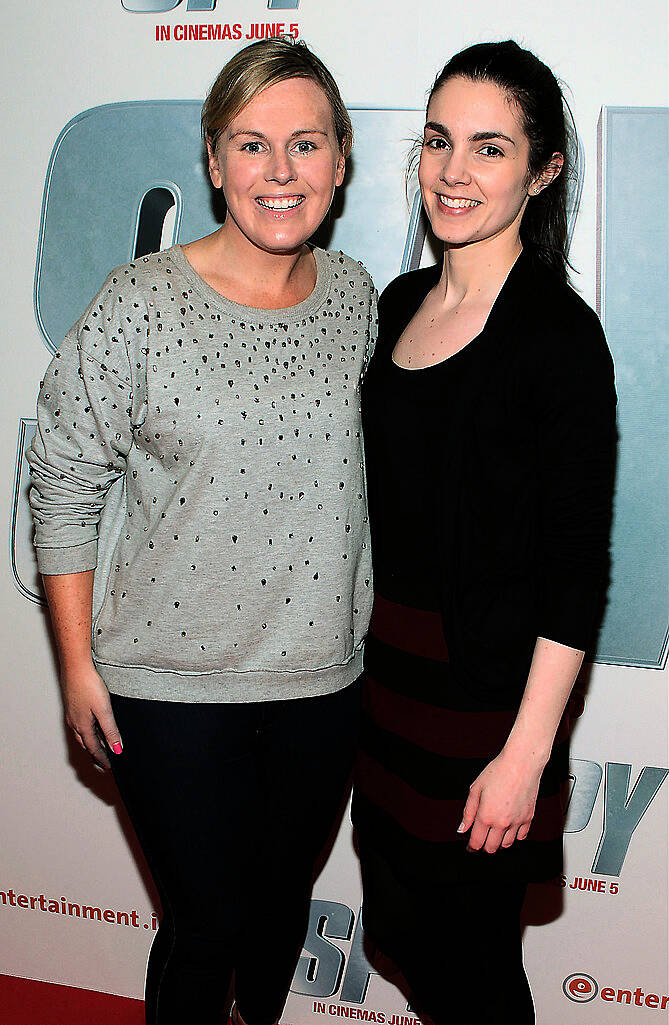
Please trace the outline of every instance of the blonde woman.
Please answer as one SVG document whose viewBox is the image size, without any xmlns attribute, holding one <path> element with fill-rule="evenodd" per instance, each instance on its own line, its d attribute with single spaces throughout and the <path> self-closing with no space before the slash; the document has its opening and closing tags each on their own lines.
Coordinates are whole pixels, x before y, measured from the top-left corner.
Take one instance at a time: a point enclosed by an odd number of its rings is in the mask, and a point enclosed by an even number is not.
<svg viewBox="0 0 669 1025">
<path fill-rule="evenodd" d="M 358 385 L 375 338 L 374 286 L 360 263 L 307 245 L 341 184 L 352 139 L 351 123 L 331 74 L 306 46 L 275 38 L 247 46 L 222 69 L 203 107 L 202 125 L 212 183 L 225 196 L 226 220 L 211 236 L 117 267 L 69 334 L 47 372 L 38 400 L 38 430 L 30 457 L 37 552 L 58 645 L 66 720 L 98 765 L 111 766 L 161 895 L 162 919 L 148 962 L 145 1011 L 150 1025 L 206 1025 L 224 1020 L 226 996 L 234 973 L 236 1023 L 269 1025 L 279 1019 L 306 930 L 313 865 L 344 796 L 355 742 L 362 645 L 372 604 Z M 98 524 L 111 486 L 120 481 L 121 514 L 98 535 Z M 257 931 L 270 905 L 275 926 L 260 946 Z"/>
</svg>

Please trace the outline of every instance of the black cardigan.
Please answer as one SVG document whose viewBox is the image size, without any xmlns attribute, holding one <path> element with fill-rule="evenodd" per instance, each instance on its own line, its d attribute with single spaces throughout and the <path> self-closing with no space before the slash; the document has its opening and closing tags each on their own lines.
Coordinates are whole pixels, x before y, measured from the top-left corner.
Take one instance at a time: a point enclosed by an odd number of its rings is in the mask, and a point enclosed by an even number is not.
<svg viewBox="0 0 669 1025">
<path fill-rule="evenodd" d="M 443 623 L 453 671 L 471 691 L 496 704 L 516 704 L 523 692 L 537 636 L 587 651 L 601 614 L 608 576 L 608 549 L 616 443 L 616 401 L 612 360 L 598 318 L 589 306 L 526 248 L 514 265 L 467 360 L 467 373 L 448 419 L 458 438 L 456 464 L 450 463 L 447 500 L 442 503 L 442 546 L 437 556 L 441 570 Z M 440 265 L 399 276 L 384 290 L 379 302 L 379 341 L 363 387 L 363 420 L 366 434 L 384 427 L 369 421 L 373 404 L 364 400 L 375 386 L 381 361 L 388 358 L 399 336 L 441 274 Z M 372 461 L 368 468 L 372 531 L 385 502 L 392 500 Z"/>
</svg>

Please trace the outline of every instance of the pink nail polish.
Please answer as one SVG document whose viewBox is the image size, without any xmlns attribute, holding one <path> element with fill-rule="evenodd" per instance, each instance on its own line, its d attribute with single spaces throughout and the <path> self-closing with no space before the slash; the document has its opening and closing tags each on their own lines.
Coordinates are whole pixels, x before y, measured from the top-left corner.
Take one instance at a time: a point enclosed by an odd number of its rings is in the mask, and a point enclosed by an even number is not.
<svg viewBox="0 0 669 1025">
<path fill-rule="evenodd" d="M 115 743 L 112 746 L 112 750 L 114 754 L 119 755 L 122 753 L 122 744 L 120 741 Z"/>
</svg>

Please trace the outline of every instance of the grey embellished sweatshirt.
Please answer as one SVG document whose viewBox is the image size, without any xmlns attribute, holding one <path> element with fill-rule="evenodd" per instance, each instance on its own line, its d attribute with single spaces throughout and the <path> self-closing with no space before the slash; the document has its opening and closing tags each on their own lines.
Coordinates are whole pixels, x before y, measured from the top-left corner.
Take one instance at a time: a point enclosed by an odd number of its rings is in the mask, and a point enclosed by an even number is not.
<svg viewBox="0 0 669 1025">
<path fill-rule="evenodd" d="M 179 246 L 116 269 L 67 337 L 46 372 L 38 400 L 38 428 L 30 455 L 37 564 L 44 575 L 96 570 L 92 643 L 95 664 L 111 692 L 127 696 L 180 701 L 259 701 L 326 694 L 345 687 L 358 676 L 373 596 L 360 419 L 360 380 L 376 336 L 375 291 L 366 269 L 345 255 L 314 249 L 318 275 L 313 294 L 293 308 L 274 310 L 251 309 L 225 299 L 196 274 Z"/>
</svg>

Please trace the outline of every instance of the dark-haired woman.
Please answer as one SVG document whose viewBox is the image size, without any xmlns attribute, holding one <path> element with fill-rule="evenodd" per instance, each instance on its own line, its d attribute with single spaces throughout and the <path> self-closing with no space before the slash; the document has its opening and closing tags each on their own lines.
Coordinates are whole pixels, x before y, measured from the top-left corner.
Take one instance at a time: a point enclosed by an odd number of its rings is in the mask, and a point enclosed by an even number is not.
<svg viewBox="0 0 669 1025">
<path fill-rule="evenodd" d="M 445 252 L 439 266 L 406 274 L 391 283 L 380 300 L 379 342 L 363 393 L 376 597 L 366 655 L 365 711 L 354 808 L 363 871 L 365 928 L 371 940 L 400 966 L 411 989 L 413 1006 L 439 1025 L 530 1025 L 535 1013 L 523 965 L 519 917 L 528 881 L 546 880 L 561 872 L 562 786 L 567 776 L 568 699 L 597 619 L 607 579 L 608 534 L 615 446 L 615 394 L 611 359 L 598 318 L 567 284 L 566 200 L 571 151 L 562 96 L 552 72 L 529 52 L 510 42 L 472 46 L 449 61 L 430 92 L 418 175 L 425 209 Z"/>
<path fill-rule="evenodd" d="M 211 236 L 117 267 L 67 337 L 45 376 L 38 403 L 38 429 L 30 456 L 37 551 L 58 644 L 66 720 L 97 764 L 112 768 L 160 893 L 163 915 L 150 955 L 145 988 L 148 1025 L 213 1025 L 224 1020 L 228 989 L 234 972 L 235 1025 L 272 1025 L 281 1013 L 306 931 L 313 868 L 346 793 L 356 744 L 362 647 L 371 608 L 369 545 L 362 453 L 359 384 L 375 335 L 374 290 L 365 268 L 342 253 L 329 253 L 307 244 L 330 207 L 353 141 L 350 119 L 331 74 L 306 46 L 272 38 L 245 47 L 222 69 L 202 110 L 211 181 L 225 195 L 226 221 Z M 270 908 L 275 928 L 259 939 Z"/>
</svg>

